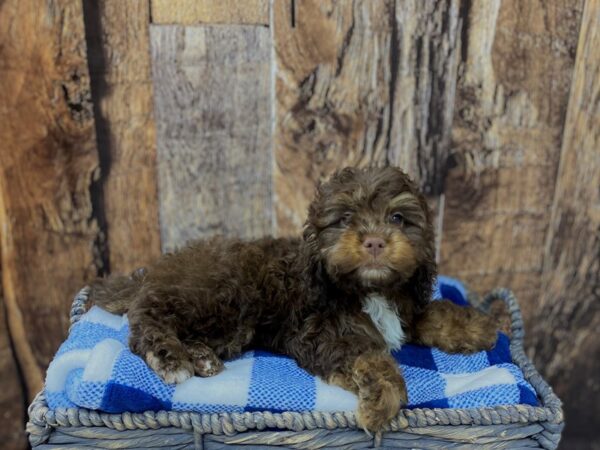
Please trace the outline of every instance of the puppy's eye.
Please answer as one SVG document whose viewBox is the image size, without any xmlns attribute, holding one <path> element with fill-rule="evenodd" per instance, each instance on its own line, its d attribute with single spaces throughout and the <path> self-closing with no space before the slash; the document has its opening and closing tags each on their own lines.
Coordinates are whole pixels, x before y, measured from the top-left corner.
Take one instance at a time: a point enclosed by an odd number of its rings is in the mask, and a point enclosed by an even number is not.
<svg viewBox="0 0 600 450">
<path fill-rule="evenodd" d="M 393 213 L 389 218 L 390 223 L 396 224 L 399 225 L 404 225 L 405 223 L 406 222 L 404 217 L 399 213 Z"/>
<path fill-rule="evenodd" d="M 353 214 L 351 211 L 347 211 L 345 212 L 344 212 L 339 221 L 339 224 L 342 226 L 348 226 L 352 218 Z"/>
</svg>

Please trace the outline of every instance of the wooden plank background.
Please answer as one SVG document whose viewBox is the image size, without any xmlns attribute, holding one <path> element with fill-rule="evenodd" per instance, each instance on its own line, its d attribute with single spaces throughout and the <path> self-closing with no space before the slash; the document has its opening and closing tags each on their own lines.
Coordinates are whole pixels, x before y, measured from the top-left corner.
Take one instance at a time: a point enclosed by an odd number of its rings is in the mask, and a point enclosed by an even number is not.
<svg viewBox="0 0 600 450">
<path fill-rule="evenodd" d="M 600 326 L 600 82 L 600 58 L 597 53 L 600 46 L 600 2 L 586 2 L 583 16 L 571 89 L 550 216 L 550 222 L 544 248 L 544 264 L 539 306 L 532 316 L 530 332 L 534 361 L 548 373 L 549 379 L 564 400 L 566 417 L 570 418 L 569 427 L 574 435 L 586 436 L 586 430 L 597 429 L 600 407 L 597 403 L 598 377 L 600 370 L 600 341 L 596 338 Z M 585 447 L 586 438 L 581 439 L 570 448 Z"/>
<path fill-rule="evenodd" d="M 159 191 L 162 246 L 167 252 L 195 237 L 205 237 L 218 233 L 249 238 L 272 233 L 271 156 L 271 113 L 270 76 L 271 36 L 268 27 L 223 26 L 152 26 L 151 33 L 154 70 L 158 152 Z"/>
<path fill-rule="evenodd" d="M 0 4 L 0 246 L 2 282 L 0 307 L 0 375 L 4 388 L 0 394 L 0 441 L 12 448 L 26 447 L 21 428 L 27 402 L 41 386 L 46 366 L 66 332 L 69 297 L 93 276 L 130 271 L 190 239 L 221 233 L 249 238 L 270 234 L 291 236 L 300 232 L 315 183 L 344 165 L 400 165 L 418 180 L 436 213 L 441 271 L 462 278 L 478 293 L 499 285 L 511 287 L 520 299 L 526 322 L 528 352 L 564 401 L 568 421 L 563 448 L 591 448 L 598 439 L 600 348 L 594 332 L 599 328 L 600 182 L 600 0 L 439 0 L 176 0 L 138 0 L 60 1 L 6 0 Z"/>
<path fill-rule="evenodd" d="M 275 2 L 273 16 L 276 86 L 276 111 L 274 135 L 274 191 L 278 234 L 299 234 L 316 183 L 338 168 L 350 165 L 394 164 L 404 167 L 419 180 L 426 192 L 439 195 L 448 148 L 460 40 L 458 2 L 387 1 L 375 2 L 326 2 L 315 0 L 299 2 Z M 292 5 L 295 19 L 292 24 Z"/>
<path fill-rule="evenodd" d="M 465 44 L 457 91 L 452 132 L 452 165 L 446 181 L 446 211 L 442 236 L 441 267 L 469 281 L 480 289 L 487 290 L 499 285 L 510 286 L 518 296 L 529 328 L 540 297 L 544 246 L 552 198 L 575 55 L 582 1 L 506 1 L 474 2 L 464 15 L 469 31 Z M 452 262 L 459 255 L 460 265 Z"/>
<path fill-rule="evenodd" d="M 105 0 L 101 2 L 83 1 L 89 67 L 99 154 L 100 176 L 93 188 L 96 194 L 95 208 L 102 232 L 98 247 L 104 272 L 128 272 L 147 263 L 160 254 L 160 234 L 158 222 L 157 174 L 156 165 L 156 129 L 154 119 L 149 32 L 149 1 L 133 0 Z"/>
</svg>

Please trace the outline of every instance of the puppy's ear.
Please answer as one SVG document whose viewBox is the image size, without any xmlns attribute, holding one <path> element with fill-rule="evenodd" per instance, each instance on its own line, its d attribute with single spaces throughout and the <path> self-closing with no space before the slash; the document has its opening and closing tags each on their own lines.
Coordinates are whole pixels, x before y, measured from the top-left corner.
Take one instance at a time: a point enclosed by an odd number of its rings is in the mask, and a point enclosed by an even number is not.
<svg viewBox="0 0 600 450">
<path fill-rule="evenodd" d="M 312 244 L 316 243 L 317 235 L 317 231 L 316 227 L 312 224 L 308 222 L 304 225 L 303 236 L 304 241 L 310 244 Z"/>
<path fill-rule="evenodd" d="M 422 310 L 431 300 L 434 281 L 437 275 L 437 268 L 435 262 L 426 262 L 419 266 L 409 281 L 409 288 L 418 311 Z"/>
<path fill-rule="evenodd" d="M 313 200 L 309 205 L 307 213 L 307 219 L 304 224 L 303 235 L 303 240 L 307 243 L 311 245 L 311 248 L 316 249 L 316 243 L 318 234 L 318 230 L 315 224 L 318 216 L 318 212 L 322 209 L 321 202 L 323 195 L 323 183 L 318 183 Z"/>
<path fill-rule="evenodd" d="M 313 281 L 322 287 L 328 284 L 329 282 L 321 255 L 318 246 L 318 232 L 316 227 L 308 221 L 304 226 L 303 237 L 304 243 L 300 257 L 303 267 L 304 273 L 308 275 L 308 279 Z"/>
</svg>

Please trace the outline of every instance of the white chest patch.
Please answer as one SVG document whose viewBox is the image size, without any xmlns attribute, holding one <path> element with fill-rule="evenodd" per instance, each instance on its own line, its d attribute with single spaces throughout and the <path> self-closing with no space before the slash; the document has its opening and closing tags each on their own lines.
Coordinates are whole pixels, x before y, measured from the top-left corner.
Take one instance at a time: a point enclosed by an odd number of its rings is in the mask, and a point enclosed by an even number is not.
<svg viewBox="0 0 600 450">
<path fill-rule="evenodd" d="M 384 297 L 374 294 L 369 296 L 364 300 L 363 307 L 363 311 L 369 315 L 377 328 L 384 338 L 390 350 L 399 349 L 405 341 L 406 337 L 402 328 L 402 324 L 396 308 Z"/>
</svg>

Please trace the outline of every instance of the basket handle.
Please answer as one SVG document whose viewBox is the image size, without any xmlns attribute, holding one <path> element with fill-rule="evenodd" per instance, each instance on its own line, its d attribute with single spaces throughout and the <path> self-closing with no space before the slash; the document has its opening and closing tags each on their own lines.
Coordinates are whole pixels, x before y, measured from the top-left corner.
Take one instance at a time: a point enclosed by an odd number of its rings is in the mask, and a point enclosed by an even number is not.
<svg viewBox="0 0 600 450">
<path fill-rule="evenodd" d="M 80 320 L 81 316 L 86 312 L 89 301 L 89 297 L 90 287 L 86 286 L 80 290 L 74 298 L 72 304 L 70 312 L 70 320 L 71 326 Z"/>
</svg>

